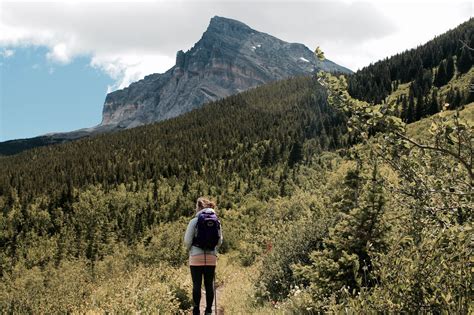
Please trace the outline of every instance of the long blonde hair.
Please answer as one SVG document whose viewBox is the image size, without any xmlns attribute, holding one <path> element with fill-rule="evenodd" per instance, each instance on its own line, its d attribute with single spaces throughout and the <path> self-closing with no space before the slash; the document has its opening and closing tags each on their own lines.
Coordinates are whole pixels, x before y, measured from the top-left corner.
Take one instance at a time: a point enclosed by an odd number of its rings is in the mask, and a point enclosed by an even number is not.
<svg viewBox="0 0 474 315">
<path fill-rule="evenodd" d="M 204 197 L 200 197 L 197 199 L 196 206 L 196 212 L 197 212 L 203 209 L 208 208 L 215 209 L 216 205 L 215 202 L 212 201 Z"/>
</svg>

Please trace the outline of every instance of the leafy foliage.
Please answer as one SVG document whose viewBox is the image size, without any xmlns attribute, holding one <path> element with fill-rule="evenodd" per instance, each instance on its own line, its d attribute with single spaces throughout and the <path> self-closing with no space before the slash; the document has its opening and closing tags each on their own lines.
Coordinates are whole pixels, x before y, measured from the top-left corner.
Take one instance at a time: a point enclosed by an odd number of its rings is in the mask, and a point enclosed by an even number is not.
<svg viewBox="0 0 474 315">
<path fill-rule="evenodd" d="M 371 184 L 361 190 L 367 197 L 358 194 L 358 184 L 348 186 L 354 191 L 344 194 L 347 206 L 341 208 L 342 219 L 323 241 L 324 246 L 310 254 L 311 263 L 299 264 L 294 267 L 296 274 L 303 278 L 304 293 L 289 299 L 294 310 L 340 311 L 349 307 L 355 312 L 370 309 L 380 311 L 425 311 L 436 312 L 447 311 L 467 313 L 470 308 L 468 287 L 469 279 L 468 275 L 470 249 L 466 242 L 466 231 L 471 231 L 472 216 L 473 166 L 473 128 L 472 122 L 461 120 L 458 111 L 453 114 L 434 118 L 430 129 L 432 136 L 428 139 L 415 139 L 407 135 L 406 127 L 384 104 L 373 106 L 366 102 L 354 99 L 348 93 L 345 77 L 335 77 L 326 73 L 320 73 L 318 81 L 328 88 L 329 102 L 348 115 L 349 132 L 362 143 L 352 148 L 350 156 L 361 167 L 382 165 L 389 168 L 391 175 L 385 181 L 377 182 L 377 168 L 373 168 Z M 384 215 L 386 200 L 384 189 L 390 192 L 391 211 Z M 454 272 L 448 262 L 456 266 L 456 276 L 449 280 L 443 276 Z M 346 179 L 354 179 L 357 183 L 357 172 L 348 172 Z M 385 235 L 389 230 L 384 226 L 390 222 L 395 234 Z M 442 280 L 449 282 L 440 290 L 436 289 Z"/>
</svg>

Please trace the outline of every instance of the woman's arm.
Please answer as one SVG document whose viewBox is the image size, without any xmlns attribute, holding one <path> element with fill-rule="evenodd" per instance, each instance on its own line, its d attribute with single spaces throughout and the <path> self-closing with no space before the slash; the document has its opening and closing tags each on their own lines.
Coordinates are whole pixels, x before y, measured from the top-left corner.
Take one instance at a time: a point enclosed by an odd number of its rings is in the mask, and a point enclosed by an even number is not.
<svg viewBox="0 0 474 315">
<path fill-rule="evenodd" d="M 223 241 L 222 226 L 221 227 L 219 230 L 219 238 L 218 242 L 217 247 L 220 247 L 222 245 Z"/>
<path fill-rule="evenodd" d="M 189 250 L 191 248 L 195 232 L 195 227 L 197 219 L 195 218 L 193 218 L 189 223 L 186 230 L 184 238 L 184 243 L 186 247 Z"/>
</svg>

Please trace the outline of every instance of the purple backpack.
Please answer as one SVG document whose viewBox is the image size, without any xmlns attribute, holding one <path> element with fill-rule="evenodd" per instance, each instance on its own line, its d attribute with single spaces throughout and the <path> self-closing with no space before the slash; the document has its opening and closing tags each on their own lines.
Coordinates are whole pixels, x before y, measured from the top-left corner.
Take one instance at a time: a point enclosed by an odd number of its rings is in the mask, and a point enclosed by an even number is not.
<svg viewBox="0 0 474 315">
<path fill-rule="evenodd" d="M 196 235 L 193 240 L 193 245 L 206 250 L 214 250 L 218 243 L 219 239 L 220 222 L 215 212 L 208 210 L 204 210 L 199 214 L 196 226 L 197 231 Z"/>
</svg>

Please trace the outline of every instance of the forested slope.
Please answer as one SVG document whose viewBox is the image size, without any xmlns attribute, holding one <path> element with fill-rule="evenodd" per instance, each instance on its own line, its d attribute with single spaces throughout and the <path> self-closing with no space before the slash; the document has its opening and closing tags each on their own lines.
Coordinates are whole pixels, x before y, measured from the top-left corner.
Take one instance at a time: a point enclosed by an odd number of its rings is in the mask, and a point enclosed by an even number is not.
<svg viewBox="0 0 474 315">
<path fill-rule="evenodd" d="M 354 97 L 374 104 L 386 101 L 396 103 L 398 114 L 404 121 L 409 123 L 434 114 L 442 110 L 445 103 L 449 103 L 449 108 L 453 109 L 474 101 L 469 85 L 474 84 L 474 75 L 470 70 L 474 61 L 473 51 L 469 47 L 474 47 L 474 19 L 471 19 L 451 30 L 418 47 L 381 60 L 362 69 L 348 78 L 349 93 Z"/>
<path fill-rule="evenodd" d="M 262 200 L 286 194 L 286 182 L 292 167 L 299 162 L 306 162 L 317 152 L 338 148 L 346 144 L 344 119 L 326 104 L 324 91 L 317 87 L 313 78 L 296 78 L 272 84 L 212 103 L 201 109 L 171 120 L 118 133 L 89 138 L 65 144 L 39 148 L 11 157 L 1 158 L 0 183 L 0 207 L 2 211 L 1 258 L 2 274 L 7 274 L 18 263 L 24 263 L 29 267 L 44 266 L 51 262 L 58 264 L 64 259 L 85 257 L 93 261 L 108 253 L 111 245 L 117 242 L 132 245 L 141 240 L 145 232 L 158 224 L 176 220 L 191 213 L 196 198 L 201 195 L 214 196 L 222 208 L 232 208 L 244 195 L 251 194 Z"/>
<path fill-rule="evenodd" d="M 208 105 L 202 109 L 161 123 L 113 134 L 84 139 L 76 142 L 36 149 L 11 157 L 2 158 L 2 168 L 0 172 L 0 194 L 11 197 L 13 193 L 23 202 L 47 193 L 54 201 L 73 187 L 77 189 L 89 185 L 102 185 L 106 190 L 124 183 L 136 183 L 140 186 L 151 180 L 178 178 L 189 182 L 198 178 L 206 178 L 209 185 L 221 186 L 222 182 L 231 181 L 237 176 L 248 182 L 251 173 L 279 162 L 289 160 L 290 150 L 301 151 L 303 142 L 307 139 L 316 139 L 312 150 L 334 149 L 346 144 L 344 120 L 326 103 L 323 89 L 317 87 L 313 78 L 296 78 L 261 87 Z M 297 154 L 290 163 L 298 162 L 302 157 Z"/>
</svg>

